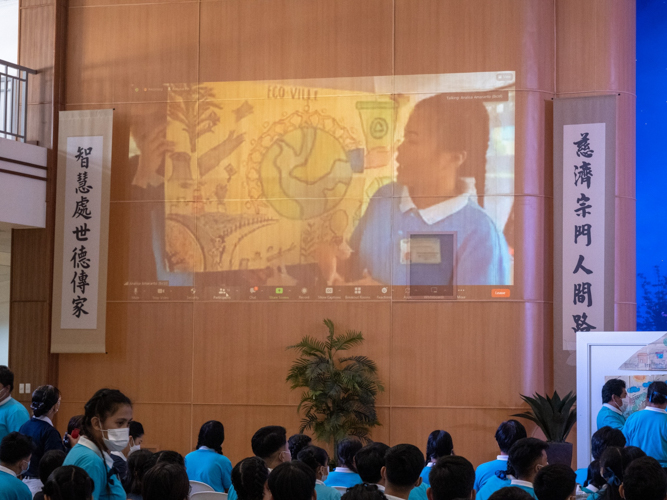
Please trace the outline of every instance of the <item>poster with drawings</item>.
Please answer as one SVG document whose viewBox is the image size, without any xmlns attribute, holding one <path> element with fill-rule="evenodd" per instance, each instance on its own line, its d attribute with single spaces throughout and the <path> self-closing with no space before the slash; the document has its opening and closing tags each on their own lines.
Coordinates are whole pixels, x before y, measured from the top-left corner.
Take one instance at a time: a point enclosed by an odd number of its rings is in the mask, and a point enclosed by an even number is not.
<svg viewBox="0 0 667 500">
<path fill-rule="evenodd" d="M 637 411 L 644 409 L 646 405 L 647 390 L 650 384 L 655 381 L 660 381 L 667 382 L 667 374 L 652 375 L 636 374 L 638 375 L 620 376 L 605 376 L 605 382 L 611 379 L 620 379 L 625 382 L 629 400 L 628 407 L 623 415 L 627 418 L 631 414 Z"/>
</svg>

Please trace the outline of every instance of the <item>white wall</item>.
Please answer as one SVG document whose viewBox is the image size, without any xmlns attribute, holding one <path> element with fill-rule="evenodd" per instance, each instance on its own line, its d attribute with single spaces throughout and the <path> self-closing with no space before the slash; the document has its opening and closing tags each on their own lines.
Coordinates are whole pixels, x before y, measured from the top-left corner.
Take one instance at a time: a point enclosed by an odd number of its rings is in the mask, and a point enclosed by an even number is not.
<svg viewBox="0 0 667 500">
<path fill-rule="evenodd" d="M 19 0 L 0 0 L 0 60 L 4 60 L 8 62 L 18 63 L 18 38 L 19 16 Z"/>
</svg>

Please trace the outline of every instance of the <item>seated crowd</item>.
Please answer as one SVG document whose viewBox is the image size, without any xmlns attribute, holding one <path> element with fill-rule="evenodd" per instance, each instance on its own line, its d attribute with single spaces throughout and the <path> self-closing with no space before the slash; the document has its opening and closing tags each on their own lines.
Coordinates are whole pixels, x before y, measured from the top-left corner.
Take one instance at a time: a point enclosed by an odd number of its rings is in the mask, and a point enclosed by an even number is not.
<svg viewBox="0 0 667 500">
<path fill-rule="evenodd" d="M 428 435 L 426 456 L 413 444 L 388 445 L 377 442 L 364 443 L 354 438 L 343 439 L 337 446 L 337 467 L 331 472 L 328 451 L 313 444 L 310 437 L 300 434 L 288 438 L 284 426 L 265 426 L 256 431 L 250 442 L 253 455 L 234 464 L 221 452 L 226 433 L 223 424 L 212 419 L 201 426 L 195 450 L 184 456 L 174 451 L 153 452 L 142 448 L 144 428 L 132 419 L 132 402 L 118 390 L 100 389 L 84 406 L 84 414 L 71 419 L 64 440 L 51 423 L 60 405 L 60 394 L 54 386 L 40 386 L 33 394 L 31 419 L 22 405 L 11 398 L 13 375 L 6 367 L 0 367 L 0 499 L 5 500 L 140 500 L 183 500 L 200 497 L 207 500 L 216 495 L 229 500 L 572 500 L 583 497 L 592 500 L 667 500 L 667 478 L 661 461 L 633 443 L 622 430 L 603 425 L 592 437 L 592 464 L 577 473 L 567 465 L 547 463 L 548 443 L 528 436 L 523 425 L 514 419 L 501 423 L 494 435 L 501 454 L 494 460 L 475 467 L 465 457 L 455 455 L 452 435 L 441 429 Z M 667 386 L 649 386 L 649 401 L 666 409 Z"/>
</svg>

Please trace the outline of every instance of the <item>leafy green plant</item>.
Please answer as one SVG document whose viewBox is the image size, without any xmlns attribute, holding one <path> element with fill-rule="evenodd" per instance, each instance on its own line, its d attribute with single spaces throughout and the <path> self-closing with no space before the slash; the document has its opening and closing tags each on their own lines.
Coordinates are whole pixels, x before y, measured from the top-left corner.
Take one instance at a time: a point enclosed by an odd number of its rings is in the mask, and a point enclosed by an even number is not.
<svg viewBox="0 0 667 500">
<path fill-rule="evenodd" d="M 307 335 L 297 344 L 287 347 L 287 349 L 296 350 L 299 354 L 289 371 L 286 381 L 290 383 L 292 389 L 305 388 L 296 411 L 305 410 L 305 416 L 301 421 L 300 432 L 311 429 L 316 439 L 333 445 L 334 461 L 338 461 L 337 449 L 339 441 L 349 436 L 354 436 L 366 442 L 372 427 L 379 426 L 375 405 L 376 395 L 385 390 L 378 378 L 376 364 L 366 356 L 336 356 L 339 352 L 348 350 L 363 343 L 364 338 L 361 332 L 349 330 L 343 334 L 336 335 L 334 324 L 331 320 L 325 318 L 324 323 L 328 329 L 328 335 L 324 341 Z"/>
<path fill-rule="evenodd" d="M 513 416 L 527 419 L 533 421 L 544 433 L 548 442 L 561 443 L 565 441 L 573 426 L 576 421 L 576 408 L 573 407 L 576 401 L 576 396 L 571 392 L 561 399 L 556 390 L 552 397 L 534 394 L 532 398 L 521 394 L 521 398 L 530 406 L 530 411 L 513 415 Z"/>
</svg>

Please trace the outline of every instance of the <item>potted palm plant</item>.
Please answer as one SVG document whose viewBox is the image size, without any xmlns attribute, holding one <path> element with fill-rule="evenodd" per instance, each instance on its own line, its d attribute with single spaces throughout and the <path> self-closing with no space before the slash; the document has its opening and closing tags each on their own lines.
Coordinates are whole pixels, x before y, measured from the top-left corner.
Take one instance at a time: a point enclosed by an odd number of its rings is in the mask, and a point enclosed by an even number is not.
<svg viewBox="0 0 667 500">
<path fill-rule="evenodd" d="M 576 407 L 575 409 L 576 396 L 571 392 L 561 399 L 556 390 L 552 397 L 541 395 L 537 393 L 530 397 L 524 395 L 520 396 L 529 406 L 531 410 L 513 416 L 527 419 L 533 421 L 543 432 L 549 445 L 547 452 L 549 464 L 559 463 L 571 466 L 573 445 L 565 441 L 576 421 Z"/>
<path fill-rule="evenodd" d="M 372 428 L 379 425 L 375 405 L 376 396 L 385 389 L 378 378 L 376 364 L 366 356 L 358 355 L 341 356 L 337 354 L 362 344 L 364 339 L 362 333 L 357 331 L 348 331 L 343 334 L 336 334 L 334 324 L 331 320 L 325 318 L 324 323 L 329 331 L 325 341 L 309 336 L 303 337 L 300 342 L 287 348 L 298 352 L 299 356 L 292 365 L 286 379 L 291 385 L 292 389 L 304 388 L 298 407 L 297 412 L 305 411 L 301 421 L 300 432 L 311 430 L 315 438 L 332 446 L 334 455 L 334 462 L 338 461 L 337 449 L 339 441 L 349 436 L 355 436 L 366 443 Z"/>
</svg>

